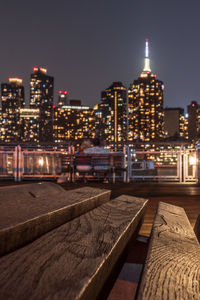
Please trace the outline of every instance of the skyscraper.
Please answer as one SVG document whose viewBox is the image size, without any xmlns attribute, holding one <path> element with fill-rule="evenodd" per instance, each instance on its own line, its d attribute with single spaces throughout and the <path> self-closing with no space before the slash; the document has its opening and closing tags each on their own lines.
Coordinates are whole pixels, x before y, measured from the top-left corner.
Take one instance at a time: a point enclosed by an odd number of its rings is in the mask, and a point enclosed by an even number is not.
<svg viewBox="0 0 200 300">
<path fill-rule="evenodd" d="M 1 140 L 7 142 L 18 142 L 20 139 L 20 108 L 22 108 L 25 106 L 24 91 L 24 87 L 22 84 L 22 79 L 16 78 L 9 78 L 9 83 L 3 83 L 1 84 L 2 106 L 2 121 L 1 136 Z"/>
<path fill-rule="evenodd" d="M 37 143 L 39 142 L 39 122 L 40 110 L 38 109 L 37 109 L 24 108 L 20 109 L 20 124 L 21 130 L 20 135 L 21 133 L 21 138 L 20 138 L 22 142 Z"/>
<path fill-rule="evenodd" d="M 126 140 L 127 119 L 126 104 L 126 89 L 121 82 L 113 82 L 111 86 L 101 93 L 101 102 L 98 107 L 98 109 L 95 113 L 97 117 L 97 122 L 99 124 L 99 129 L 101 137 L 115 150 L 121 148 Z M 98 125 L 97 123 L 97 129 Z"/>
<path fill-rule="evenodd" d="M 147 141 L 156 140 L 164 137 L 164 124 L 163 101 L 163 93 L 164 87 L 163 82 L 157 79 L 155 75 L 151 72 L 150 64 L 149 51 L 148 39 L 146 39 L 145 57 L 144 62 L 144 67 L 143 71 L 138 79 L 133 82 L 130 86 L 128 92 L 128 108 L 129 130 L 128 137 L 129 141 Z"/>
<path fill-rule="evenodd" d="M 61 91 L 60 89 L 58 99 L 58 107 L 61 107 L 68 104 L 68 100 L 67 97 L 68 93 L 65 89 L 65 91 Z"/>
<path fill-rule="evenodd" d="M 47 75 L 47 69 L 34 67 L 31 75 L 30 84 L 30 108 L 40 108 L 39 127 L 39 142 L 51 142 L 53 138 L 53 99 L 54 81 L 54 77 Z"/>
</svg>

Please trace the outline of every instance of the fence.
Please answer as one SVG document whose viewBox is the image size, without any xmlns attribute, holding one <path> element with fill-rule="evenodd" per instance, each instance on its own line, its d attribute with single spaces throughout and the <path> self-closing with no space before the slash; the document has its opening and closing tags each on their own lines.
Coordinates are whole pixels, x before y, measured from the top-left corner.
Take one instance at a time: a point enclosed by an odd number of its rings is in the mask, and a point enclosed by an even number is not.
<svg viewBox="0 0 200 300">
<path fill-rule="evenodd" d="M 24 179 L 51 178 L 57 178 L 61 174 L 62 170 L 63 161 L 69 161 L 71 156 L 69 151 L 57 151 L 53 150 L 51 151 L 47 151 L 40 149 L 31 150 L 27 149 L 23 149 L 23 151 L 19 145 L 10 150 L 6 149 L 1 149 L 0 154 L 0 178 L 10 179 L 14 179 L 16 181 L 20 181 Z M 70 157 L 67 160 L 66 157 Z"/>
<path fill-rule="evenodd" d="M 200 168 L 199 164 L 200 156 L 200 145 L 195 149 L 177 149 L 154 151 L 138 151 L 125 146 L 124 151 L 124 167 L 127 169 L 125 181 L 161 181 L 184 182 L 197 182 L 200 177 Z M 50 150 L 37 148 L 33 149 L 25 148 L 22 149 L 19 145 L 15 147 L 0 147 L 0 179 L 12 179 L 16 181 L 20 181 L 26 179 L 55 179 L 59 177 L 62 172 L 67 173 L 68 179 L 72 181 L 72 168 L 74 157 L 74 151 L 73 147 L 67 147 L 60 150 L 52 149 Z M 117 159 L 117 153 L 113 153 L 113 159 Z M 113 163 L 116 164 L 117 160 Z"/>
<path fill-rule="evenodd" d="M 197 160 L 197 153 L 196 149 L 180 149 L 178 150 L 174 149 L 170 150 L 150 151 L 135 151 L 131 153 L 130 148 L 127 151 L 127 159 L 128 177 L 130 180 L 141 181 L 161 181 L 184 182 L 196 182 L 198 177 L 197 170 L 198 163 Z"/>
</svg>

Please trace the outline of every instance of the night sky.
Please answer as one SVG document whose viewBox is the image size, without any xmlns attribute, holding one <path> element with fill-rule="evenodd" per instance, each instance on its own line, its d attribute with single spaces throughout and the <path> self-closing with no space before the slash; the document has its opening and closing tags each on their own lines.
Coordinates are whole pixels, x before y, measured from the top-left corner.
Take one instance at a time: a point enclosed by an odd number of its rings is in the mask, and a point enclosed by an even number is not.
<svg viewBox="0 0 200 300">
<path fill-rule="evenodd" d="M 55 77 L 55 85 L 54 98 L 57 102 L 57 90 L 68 89 L 70 98 L 83 100 L 83 104 L 94 105 L 100 102 L 100 92 L 106 88 L 114 81 L 122 81 L 126 87 L 138 77 L 142 71 L 145 45 L 145 38 L 149 38 L 150 46 L 151 68 L 153 73 L 157 74 L 157 78 L 163 81 L 165 85 L 164 106 L 171 107 L 175 106 L 184 107 L 193 99 L 200 103 L 200 0 L 168 0 L 164 1 L 150 0 L 137 1 L 129 0 L 38 0 L 31 1 L 27 0 L 10 1 L 1 0 L 0 12 L 1 46 L 0 82 L 6 82 L 10 76 L 23 78 L 26 90 L 26 101 L 29 102 L 29 79 L 33 66 L 42 66 L 48 68 L 48 74 Z"/>
</svg>

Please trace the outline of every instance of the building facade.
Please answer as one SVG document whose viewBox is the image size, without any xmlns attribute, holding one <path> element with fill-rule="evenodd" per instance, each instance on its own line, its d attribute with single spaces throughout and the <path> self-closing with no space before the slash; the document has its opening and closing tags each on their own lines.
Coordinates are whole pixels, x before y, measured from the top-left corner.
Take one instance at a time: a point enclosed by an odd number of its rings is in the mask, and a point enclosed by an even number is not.
<svg viewBox="0 0 200 300">
<path fill-rule="evenodd" d="M 148 40 L 146 40 L 145 58 L 143 71 L 138 79 L 133 82 L 130 86 L 128 92 L 128 112 L 129 128 L 128 137 L 129 141 L 142 141 L 147 142 L 153 140 L 158 140 L 164 137 L 164 123 L 163 100 L 163 96 L 164 86 L 163 82 L 157 79 L 155 75 L 151 72 L 149 55 Z"/>
<path fill-rule="evenodd" d="M 116 150 L 121 149 L 123 145 L 126 141 L 127 133 L 127 116 L 126 89 L 121 82 L 113 82 L 111 86 L 101 93 L 101 102 L 95 110 L 96 120 L 96 127 L 99 132 L 102 139 L 108 144 L 109 144 L 112 149 Z"/>
<path fill-rule="evenodd" d="M 1 86 L 2 113 L 2 120 L 1 133 L 0 137 L 1 141 L 8 143 L 11 142 L 16 142 L 20 141 L 21 134 L 20 129 L 21 131 L 20 124 L 20 109 L 24 107 L 25 105 L 24 91 L 24 87 L 22 84 L 22 79 L 16 78 L 9 78 L 9 83 L 2 83 Z"/>
<path fill-rule="evenodd" d="M 44 143 L 53 141 L 53 101 L 54 81 L 54 77 L 47 75 L 47 69 L 42 68 L 34 67 L 31 75 L 30 82 L 30 108 L 36 109 L 40 109 L 39 126 L 39 141 Z"/>
<path fill-rule="evenodd" d="M 39 109 L 23 108 L 21 109 L 20 110 L 20 126 L 21 130 L 20 135 L 20 139 L 22 142 L 33 143 L 39 143 L 39 123 L 40 111 Z"/>
<path fill-rule="evenodd" d="M 54 110 L 54 125 L 53 129 L 54 133 L 54 141 L 57 143 L 62 143 L 68 141 L 75 142 L 75 143 L 79 142 L 83 139 L 87 138 L 91 139 L 94 138 L 95 128 L 94 110 L 88 106 L 78 105 L 73 105 L 73 102 L 70 102 L 70 105 L 66 105 L 61 107 L 56 107 Z"/>
</svg>

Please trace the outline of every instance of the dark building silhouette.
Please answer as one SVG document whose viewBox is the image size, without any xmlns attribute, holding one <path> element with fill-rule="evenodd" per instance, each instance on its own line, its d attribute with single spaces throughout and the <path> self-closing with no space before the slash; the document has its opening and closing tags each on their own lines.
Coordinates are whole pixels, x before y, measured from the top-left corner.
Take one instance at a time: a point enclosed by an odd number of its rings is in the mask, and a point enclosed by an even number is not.
<svg viewBox="0 0 200 300">
<path fill-rule="evenodd" d="M 157 140 L 164 137 L 164 123 L 163 100 L 163 93 L 164 87 L 163 82 L 157 79 L 155 75 L 151 72 L 150 64 L 148 42 L 148 38 L 146 41 L 146 46 L 144 66 L 143 72 L 141 73 L 140 77 L 131 84 L 128 91 L 128 109 L 129 113 L 128 117 L 129 121 L 129 130 L 128 137 L 129 141 L 146 141 Z"/>
<path fill-rule="evenodd" d="M 192 101 L 190 105 L 187 106 L 188 118 L 188 137 L 190 141 L 195 140 L 197 140 L 200 136 L 200 106 L 196 101 Z"/>
<path fill-rule="evenodd" d="M 105 142 L 109 144 L 112 148 L 116 150 L 121 148 L 126 140 L 127 134 L 126 129 L 127 131 L 127 114 L 126 107 L 127 109 L 126 100 L 126 89 L 121 82 L 113 82 L 111 86 L 101 93 L 101 102 L 98 107 L 95 111 L 96 119 L 96 126 L 100 133 L 100 135 Z"/>
<path fill-rule="evenodd" d="M 30 82 L 30 108 L 35 108 L 33 109 L 40 108 L 39 127 L 39 142 L 51 142 L 53 139 L 53 101 L 54 81 L 54 77 L 47 75 L 47 69 L 34 67 L 31 75 Z"/>
<path fill-rule="evenodd" d="M 184 109 L 182 108 L 165 108 L 164 111 L 164 121 L 165 137 L 175 137 L 188 138 L 188 120 L 184 115 Z"/>
<path fill-rule="evenodd" d="M 81 101 L 82 100 L 72 99 L 69 101 L 69 105 L 74 106 L 81 106 Z"/>
<path fill-rule="evenodd" d="M 20 141 L 21 134 L 20 129 L 21 131 L 20 124 L 20 108 L 22 108 L 25 106 L 24 91 L 24 87 L 22 84 L 22 79 L 16 78 L 9 78 L 9 83 L 2 83 L 1 86 L 2 114 L 2 125 L 0 133 L 0 139 L 5 142 L 16 142 Z"/>
</svg>

